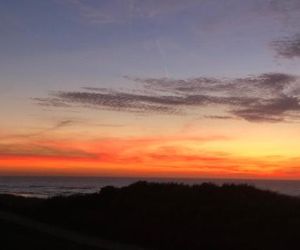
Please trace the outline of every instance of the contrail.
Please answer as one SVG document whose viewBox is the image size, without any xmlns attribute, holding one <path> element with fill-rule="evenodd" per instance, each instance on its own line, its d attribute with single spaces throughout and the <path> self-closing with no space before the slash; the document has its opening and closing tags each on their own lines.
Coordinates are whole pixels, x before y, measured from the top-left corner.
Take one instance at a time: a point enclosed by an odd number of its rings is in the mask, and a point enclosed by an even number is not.
<svg viewBox="0 0 300 250">
<path fill-rule="evenodd" d="M 164 69 L 166 79 L 167 78 L 169 78 L 169 73 L 168 68 L 166 64 L 166 55 L 164 50 L 162 49 L 159 39 L 156 39 L 155 42 L 159 53 L 161 57 L 162 62 Z"/>
<path fill-rule="evenodd" d="M 61 121 L 54 126 L 40 131 L 35 133 L 25 134 L 10 135 L 6 136 L 0 137 L 1 140 L 6 139 L 12 139 L 27 138 L 36 137 L 47 133 L 50 132 L 54 131 L 67 126 L 71 125 L 74 122 L 71 120 L 64 120 L 62 121 Z"/>
</svg>

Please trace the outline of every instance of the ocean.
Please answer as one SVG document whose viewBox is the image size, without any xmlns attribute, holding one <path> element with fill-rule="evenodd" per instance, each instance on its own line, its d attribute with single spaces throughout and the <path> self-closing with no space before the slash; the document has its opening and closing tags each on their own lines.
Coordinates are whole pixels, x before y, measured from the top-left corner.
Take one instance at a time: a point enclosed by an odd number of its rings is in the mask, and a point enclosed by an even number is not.
<svg viewBox="0 0 300 250">
<path fill-rule="evenodd" d="M 248 184 L 264 190 L 269 190 L 288 195 L 300 197 L 300 180 L 253 180 L 221 179 L 198 179 L 152 178 L 128 178 L 106 177 L 24 177 L 0 176 L 0 193 L 5 194 L 12 194 L 27 197 L 32 197 L 45 198 L 60 195 L 64 195 L 81 194 L 97 192 L 103 187 L 109 185 L 117 187 L 126 186 L 140 180 L 159 182 L 172 182 L 190 184 L 200 184 L 206 182 L 214 183 L 218 185 L 221 185 L 225 183 L 244 184 Z"/>
</svg>

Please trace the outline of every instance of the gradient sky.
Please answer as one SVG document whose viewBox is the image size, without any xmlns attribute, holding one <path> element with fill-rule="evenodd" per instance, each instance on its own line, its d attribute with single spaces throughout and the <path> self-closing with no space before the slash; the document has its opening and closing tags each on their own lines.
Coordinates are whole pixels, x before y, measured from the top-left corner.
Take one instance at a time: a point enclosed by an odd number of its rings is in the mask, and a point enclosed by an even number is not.
<svg viewBox="0 0 300 250">
<path fill-rule="evenodd" d="M 300 2 L 296 0 L 128 0 L 0 0 L 0 115 L 0 175 L 65 175 L 134 176 L 299 179 L 300 175 L 300 14 Z"/>
</svg>

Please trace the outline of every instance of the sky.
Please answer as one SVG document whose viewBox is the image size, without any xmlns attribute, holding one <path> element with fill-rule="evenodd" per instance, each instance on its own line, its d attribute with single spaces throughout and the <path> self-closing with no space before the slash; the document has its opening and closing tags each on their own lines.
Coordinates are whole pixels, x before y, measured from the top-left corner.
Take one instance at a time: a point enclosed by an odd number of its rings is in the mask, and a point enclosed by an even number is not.
<svg viewBox="0 0 300 250">
<path fill-rule="evenodd" d="M 102 0 L 0 0 L 0 115 L 0 175 L 122 176 L 223 178 L 300 179 L 300 173 L 300 2 L 296 0 Z"/>
</svg>

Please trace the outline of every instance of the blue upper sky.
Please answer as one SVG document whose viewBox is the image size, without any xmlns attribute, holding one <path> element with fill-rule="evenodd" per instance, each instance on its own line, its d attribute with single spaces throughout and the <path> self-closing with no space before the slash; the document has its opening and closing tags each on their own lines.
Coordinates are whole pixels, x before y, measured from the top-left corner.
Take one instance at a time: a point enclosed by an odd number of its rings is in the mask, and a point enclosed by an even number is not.
<svg viewBox="0 0 300 250">
<path fill-rule="evenodd" d="M 0 49 L 0 90 L 2 94 L 2 106 L 18 98 L 28 98 L 47 95 L 49 91 L 63 90 L 74 91 L 82 87 L 110 87 L 125 88 L 132 85 L 132 81 L 125 77 L 185 79 L 200 77 L 228 77 L 235 78 L 274 72 L 293 74 L 299 73 L 299 37 L 300 5 L 298 0 L 246 0 L 126 0 L 25 0 L 1 0 L 0 5 L 0 32 L 1 36 Z M 11 106 L 17 106 L 16 102 Z"/>
<path fill-rule="evenodd" d="M 20 78 L 33 84 L 50 85 L 38 75 L 53 76 L 52 84 L 61 79 L 70 80 L 68 84 L 73 85 L 70 73 L 88 83 L 101 85 L 103 81 L 125 75 L 154 77 L 165 76 L 177 78 L 188 77 L 195 77 L 200 75 L 231 76 L 254 74 L 258 72 L 288 70 L 296 73 L 299 67 L 289 60 L 279 60 L 270 45 L 272 41 L 298 32 L 296 24 L 298 15 L 293 15 L 299 5 L 296 1 L 282 5 L 283 1 L 253 0 L 246 1 L 234 0 L 199 0 L 191 1 L 167 0 L 163 1 L 147 0 L 142 1 L 132 0 L 84 0 L 51 0 L 47 1 L 33 0 L 22 1 L 18 0 L 4 0 L 0 2 L 1 21 L 0 25 L 1 39 L 0 49 L 1 57 L 1 85 L 5 84 L 6 80 L 18 84 Z M 14 73 L 12 79 L 8 76 Z"/>
</svg>

